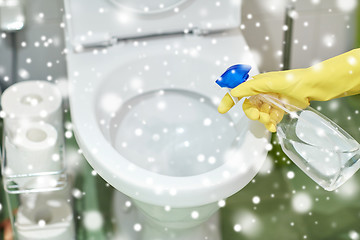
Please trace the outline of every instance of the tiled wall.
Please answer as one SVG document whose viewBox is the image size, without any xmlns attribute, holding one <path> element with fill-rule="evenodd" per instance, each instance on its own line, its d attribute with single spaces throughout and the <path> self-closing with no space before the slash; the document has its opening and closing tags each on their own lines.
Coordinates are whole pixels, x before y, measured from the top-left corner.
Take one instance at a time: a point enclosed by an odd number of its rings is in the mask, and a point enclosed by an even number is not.
<svg viewBox="0 0 360 240">
<path fill-rule="evenodd" d="M 18 70 L 16 76 L 13 76 L 11 71 L 12 55 L 11 49 L 12 41 L 10 34 L 6 34 L 5 38 L 0 38 L 0 80 L 2 86 L 7 86 L 15 80 L 20 81 L 29 79 L 36 80 L 53 80 L 66 77 L 66 68 L 65 57 L 63 53 L 64 47 L 62 18 L 63 14 L 63 4 L 62 0 L 33 0 L 29 1 L 24 1 L 24 8 L 26 19 L 26 26 L 15 34 Z"/>
<path fill-rule="evenodd" d="M 296 7 L 293 40 L 291 64 L 292 68 L 306 67 L 317 61 L 331 57 L 351 49 L 354 45 L 353 41 L 356 27 L 354 22 L 355 16 L 354 11 L 350 11 L 352 2 L 358 2 L 354 0 L 288 0 L 243 0 L 242 19 L 242 28 L 245 36 L 258 62 L 261 71 L 280 70 L 282 62 L 282 54 L 283 28 L 286 2 L 292 2 Z M 29 79 L 53 80 L 66 77 L 66 70 L 65 57 L 63 53 L 64 45 L 62 24 L 63 10 L 63 0 L 32 0 L 25 2 L 26 25 L 24 29 L 16 33 L 17 59 L 18 70 L 16 78 L 19 81 Z M 12 42 L 9 34 L 1 34 L 0 39 L 0 82 L 2 86 L 8 85 L 15 79 L 11 72 L 12 56 L 11 46 Z"/>
<path fill-rule="evenodd" d="M 1 82 L 0 86 L 9 85 L 12 81 L 12 73 L 11 69 L 13 58 L 11 37 L 7 35 L 3 32 L 0 36 L 0 84 Z"/>
<path fill-rule="evenodd" d="M 242 26 L 243 32 L 248 43 L 254 54 L 256 60 L 261 71 L 267 71 L 280 69 L 281 60 L 282 56 L 281 56 L 283 36 L 283 32 L 282 28 L 284 23 L 285 9 L 286 5 L 284 0 L 272 0 L 268 1 L 258 0 L 243 0 L 242 19 Z"/>
<path fill-rule="evenodd" d="M 261 71 L 272 71 L 281 69 L 282 55 L 283 28 L 285 15 L 285 8 L 287 3 L 293 4 L 296 10 L 290 15 L 294 16 L 293 36 L 291 56 L 291 68 L 296 68 L 307 67 L 317 61 L 321 61 L 347 51 L 354 47 L 354 43 L 356 27 L 355 20 L 355 9 L 357 0 L 272 0 L 266 1 L 262 0 L 244 0 L 242 20 L 244 29 L 243 32 L 250 46 L 256 54 Z"/>
<path fill-rule="evenodd" d="M 297 1 L 296 6 L 299 16 L 294 25 L 294 40 L 298 40 L 298 43 L 293 45 L 292 58 L 292 68 L 306 67 L 315 62 L 323 60 L 337 55 L 347 51 L 354 47 L 355 33 L 360 26 L 356 26 L 355 21 L 355 8 L 352 8 L 351 2 L 359 2 L 356 0 L 324 0 L 320 1 L 308 0 Z M 353 11 L 347 11 L 347 7 L 353 9 Z"/>
</svg>

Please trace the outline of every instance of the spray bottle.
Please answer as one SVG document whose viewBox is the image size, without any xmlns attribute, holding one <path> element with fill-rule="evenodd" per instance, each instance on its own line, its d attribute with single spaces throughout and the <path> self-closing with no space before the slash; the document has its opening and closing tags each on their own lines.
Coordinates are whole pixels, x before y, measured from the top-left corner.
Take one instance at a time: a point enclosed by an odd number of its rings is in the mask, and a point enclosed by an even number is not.
<svg viewBox="0 0 360 240">
<path fill-rule="evenodd" d="M 270 93 L 268 94 L 260 94 L 249 97 L 249 101 L 255 104 L 259 104 L 267 103 L 273 108 L 283 111 L 285 114 L 281 121 L 277 124 L 277 134 L 282 149 L 287 156 L 312 179 L 318 184 L 326 190 L 331 191 L 335 190 L 349 179 L 360 167 L 360 144 L 351 136 L 339 126 L 316 110 L 310 107 L 303 109 L 287 101 L 282 100 Z M 221 87 L 227 89 L 236 105 L 238 99 L 231 96 L 230 90 L 248 80 L 251 66 L 242 64 L 238 64 L 227 69 L 216 82 Z"/>
</svg>

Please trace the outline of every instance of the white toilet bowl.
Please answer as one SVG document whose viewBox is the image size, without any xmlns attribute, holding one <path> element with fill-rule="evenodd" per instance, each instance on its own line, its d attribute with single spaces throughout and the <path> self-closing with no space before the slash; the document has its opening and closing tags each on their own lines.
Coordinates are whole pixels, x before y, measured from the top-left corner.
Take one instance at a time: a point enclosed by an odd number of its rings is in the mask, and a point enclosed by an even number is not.
<svg viewBox="0 0 360 240">
<path fill-rule="evenodd" d="M 181 43 L 178 38 L 149 41 L 150 48 L 144 47 L 139 54 L 133 54 L 134 46 L 116 46 L 107 54 L 100 53 L 95 57 L 92 52 L 73 55 L 68 58 L 71 88 L 70 101 L 72 116 L 77 140 L 90 164 L 105 180 L 118 190 L 139 201 L 158 206 L 170 206 L 174 208 L 185 208 L 203 206 L 226 198 L 243 188 L 257 173 L 266 156 L 265 146 L 269 135 L 260 124 L 248 120 L 240 109 L 241 103 L 225 115 L 218 114 L 215 103 L 223 96 L 212 83 L 223 70 L 226 63 L 217 65 L 216 59 L 225 55 L 220 47 L 210 51 L 211 39 L 208 39 L 208 47 L 203 42 L 201 53 L 197 56 L 185 53 L 183 49 L 196 49 L 198 37 L 189 36 L 183 38 Z M 245 43 L 240 34 L 217 37 L 218 44 L 232 45 L 235 52 L 243 49 Z M 248 62 L 249 56 L 242 50 L 243 55 L 229 61 L 229 65 L 236 62 Z M 167 45 L 179 54 L 175 56 L 167 54 Z"/>
<path fill-rule="evenodd" d="M 255 66 L 245 41 L 239 30 L 235 30 L 205 36 L 185 35 L 176 35 L 151 38 L 144 40 L 130 40 L 105 49 L 76 53 L 70 50 L 67 57 L 70 88 L 70 105 L 76 138 L 86 158 L 93 168 L 112 186 L 132 199 L 138 211 L 130 213 L 120 205 L 128 201 L 127 197 L 116 195 L 117 216 L 132 218 L 135 224 L 141 223 L 141 233 L 136 233 L 139 228 L 127 230 L 131 239 L 220 239 L 219 234 L 210 233 L 211 225 L 207 220 L 219 209 L 218 201 L 227 198 L 247 185 L 259 170 L 267 154 L 265 149 L 269 136 L 262 125 L 247 119 L 242 112 L 240 103 L 227 114 L 222 115 L 217 112 L 217 105 L 224 94 L 215 86 L 214 82 L 228 66 L 237 63 L 246 63 Z M 249 75 L 256 74 L 258 70 L 254 69 Z M 68 49 L 72 46 L 69 40 Z"/>
</svg>

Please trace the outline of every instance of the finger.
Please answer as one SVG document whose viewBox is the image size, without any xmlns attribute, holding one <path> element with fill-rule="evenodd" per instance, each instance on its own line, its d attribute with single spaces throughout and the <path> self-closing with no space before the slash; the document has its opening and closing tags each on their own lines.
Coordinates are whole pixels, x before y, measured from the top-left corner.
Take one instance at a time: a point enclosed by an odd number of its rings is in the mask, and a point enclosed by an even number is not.
<svg viewBox="0 0 360 240">
<path fill-rule="evenodd" d="M 265 127 L 271 132 L 276 132 L 276 123 L 272 121 L 268 122 L 270 123 L 265 124 Z"/>
<path fill-rule="evenodd" d="M 243 104 L 243 110 L 245 114 L 249 119 L 254 120 L 258 120 L 260 116 L 259 114 L 260 112 L 258 108 L 249 101 L 249 99 L 245 99 L 244 103 Z"/>
<path fill-rule="evenodd" d="M 252 96 L 249 98 L 248 99 L 251 104 L 255 107 L 257 107 L 260 111 L 260 108 L 264 102 L 263 101 L 259 96 L 260 95 L 255 95 L 253 96 Z"/>
<path fill-rule="evenodd" d="M 231 95 L 235 97 L 243 98 L 243 97 L 256 95 L 260 93 L 269 93 L 274 91 L 271 87 L 272 84 L 270 83 L 273 79 L 266 77 L 262 77 L 261 78 L 262 74 L 259 74 L 252 79 L 241 84 L 235 88 L 231 90 Z"/>
<path fill-rule="evenodd" d="M 270 111 L 270 119 L 275 122 L 278 123 L 281 121 L 284 115 L 284 111 L 282 110 L 277 109 L 273 108 Z"/>
<path fill-rule="evenodd" d="M 264 123 L 262 124 L 266 124 L 270 122 L 270 115 L 267 113 L 261 112 L 260 110 L 259 117 L 259 122 Z"/>
<path fill-rule="evenodd" d="M 270 104 L 266 103 L 263 103 L 260 108 L 260 111 L 264 113 L 268 113 L 269 115 L 271 108 L 272 108 Z"/>
<path fill-rule="evenodd" d="M 235 104 L 232 99 L 230 95 L 227 93 L 223 98 L 220 103 L 218 107 L 218 112 L 223 114 L 229 111 Z"/>
<path fill-rule="evenodd" d="M 260 107 L 260 112 L 259 116 L 260 114 L 259 120 L 261 123 L 266 124 L 270 121 L 270 116 L 269 114 L 272 107 L 267 103 L 262 103 Z"/>
</svg>

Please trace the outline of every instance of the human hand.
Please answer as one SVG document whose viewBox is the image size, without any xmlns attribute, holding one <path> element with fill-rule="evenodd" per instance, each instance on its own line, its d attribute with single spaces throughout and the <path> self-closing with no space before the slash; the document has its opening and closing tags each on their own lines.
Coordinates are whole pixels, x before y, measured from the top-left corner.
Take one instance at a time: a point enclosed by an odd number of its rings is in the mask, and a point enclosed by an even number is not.
<svg viewBox="0 0 360 240">
<path fill-rule="evenodd" d="M 309 68 L 275 72 L 271 72 L 257 75 L 250 80 L 242 83 L 230 91 L 231 95 L 240 99 L 244 97 L 251 97 L 243 102 L 244 113 L 251 119 L 258 120 L 264 124 L 270 132 L 276 132 L 276 124 L 281 120 L 286 109 L 292 110 L 290 106 L 295 106 L 297 109 L 306 108 L 312 100 L 321 101 L 325 101 L 336 98 L 358 94 L 360 94 L 360 49 L 353 50 L 319 63 Z M 220 113 L 225 113 L 233 107 L 234 103 L 229 94 L 226 94 L 217 108 Z M 279 108 L 259 97 L 262 94 L 275 96 L 281 102 L 290 104 L 283 108 Z"/>
<path fill-rule="evenodd" d="M 240 99 L 244 97 L 251 97 L 244 100 L 243 109 L 246 116 L 252 120 L 257 120 L 264 124 L 267 129 L 272 132 L 276 132 L 276 126 L 282 119 L 284 114 L 284 110 L 269 102 L 263 97 L 260 95 L 265 94 L 272 99 L 279 99 L 278 103 L 284 102 L 288 103 L 287 107 L 291 105 L 301 108 L 306 108 L 309 104 L 309 99 L 306 94 L 311 87 L 307 84 L 303 84 L 302 80 L 308 73 L 306 69 L 298 69 L 279 72 L 272 72 L 256 75 L 250 80 L 243 83 L 231 90 L 231 95 Z M 218 106 L 218 111 L 221 113 L 225 113 L 232 108 L 235 104 L 229 94 L 226 94 Z"/>
</svg>

